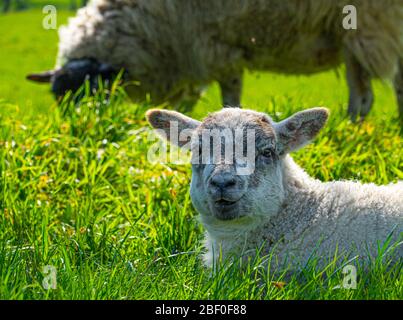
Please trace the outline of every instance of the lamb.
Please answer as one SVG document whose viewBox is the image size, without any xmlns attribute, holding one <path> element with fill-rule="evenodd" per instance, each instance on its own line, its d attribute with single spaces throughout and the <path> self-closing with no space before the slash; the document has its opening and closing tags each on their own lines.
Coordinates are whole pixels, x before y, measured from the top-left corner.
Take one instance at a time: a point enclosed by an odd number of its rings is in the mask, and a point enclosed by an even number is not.
<svg viewBox="0 0 403 320">
<path fill-rule="evenodd" d="M 335 1 L 319 0 L 222 0 L 183 0 L 173 1 L 153 0 L 92 0 L 86 7 L 79 10 L 76 17 L 70 19 L 68 26 L 60 29 L 60 40 L 56 69 L 45 73 L 28 75 L 29 79 L 42 82 L 52 82 L 52 88 L 57 96 L 63 95 L 69 89 L 77 89 L 86 78 L 95 79 L 105 67 L 115 70 L 114 75 L 123 67 L 127 72 L 127 93 L 136 101 L 150 100 L 155 104 L 166 102 L 176 106 L 180 103 L 191 106 L 198 100 L 203 89 L 213 81 L 218 81 L 221 89 L 223 106 L 241 106 L 242 76 L 244 69 L 265 70 L 290 74 L 309 74 L 335 68 L 345 61 L 347 78 L 350 93 L 348 111 L 352 119 L 365 116 L 369 111 L 373 101 L 371 78 L 393 79 L 401 117 L 403 120 L 403 0 L 339 0 Z M 343 19 L 347 17 L 342 8 L 352 4 L 357 10 L 357 30 L 343 29 Z"/>
<path fill-rule="evenodd" d="M 331 260 L 337 249 L 341 259 L 356 257 L 365 262 L 369 253 L 374 257 L 378 252 L 378 241 L 381 245 L 389 237 L 393 261 L 401 261 L 403 254 L 403 246 L 397 242 L 403 234 L 403 182 L 382 186 L 349 181 L 322 182 L 311 177 L 295 163 L 289 153 L 302 147 L 317 135 L 327 121 L 328 111 L 324 108 L 314 108 L 299 112 L 277 124 L 266 114 L 240 108 L 226 108 L 211 114 L 202 123 L 174 111 L 153 109 L 147 112 L 148 122 L 172 143 L 192 151 L 192 178 L 190 191 L 192 202 L 206 230 L 205 248 L 207 252 L 204 260 L 208 266 L 215 265 L 219 260 L 234 257 L 254 257 L 258 248 L 262 254 L 274 253 L 278 268 L 288 262 L 292 268 L 305 265 L 314 250 L 321 263 Z M 245 152 L 244 145 L 253 146 L 251 150 L 248 165 L 241 159 Z M 205 137 L 214 130 L 220 133 L 220 140 Z M 181 134 L 179 138 L 169 130 L 174 123 Z M 226 153 L 228 143 L 233 150 L 239 147 L 241 152 Z M 245 131 L 251 132 L 255 140 L 246 140 Z M 237 139 L 233 138 L 237 130 L 244 133 Z M 240 170 L 247 167 L 254 168 L 248 172 Z"/>
</svg>

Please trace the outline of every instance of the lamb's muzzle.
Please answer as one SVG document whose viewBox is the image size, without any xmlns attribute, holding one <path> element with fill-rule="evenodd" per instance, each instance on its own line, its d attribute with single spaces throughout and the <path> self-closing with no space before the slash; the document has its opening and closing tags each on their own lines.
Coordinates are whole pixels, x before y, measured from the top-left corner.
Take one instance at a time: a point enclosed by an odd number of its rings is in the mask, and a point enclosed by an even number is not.
<svg viewBox="0 0 403 320">
<path fill-rule="evenodd" d="M 239 206 L 241 203 L 241 199 L 247 189 L 247 180 L 242 176 L 238 176 L 235 171 L 227 166 L 218 165 L 207 178 L 207 192 L 210 200 L 209 203 L 212 213 L 220 220 L 230 220 L 242 216 Z"/>
</svg>

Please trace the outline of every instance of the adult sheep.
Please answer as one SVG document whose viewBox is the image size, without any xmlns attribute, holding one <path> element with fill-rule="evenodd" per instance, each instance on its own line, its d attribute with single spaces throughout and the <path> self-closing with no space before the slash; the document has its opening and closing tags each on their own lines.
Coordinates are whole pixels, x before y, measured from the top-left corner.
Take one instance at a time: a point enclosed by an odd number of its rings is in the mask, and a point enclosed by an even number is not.
<svg viewBox="0 0 403 320">
<path fill-rule="evenodd" d="M 96 87 L 98 74 L 110 80 L 121 67 L 127 71 L 127 79 L 137 83 L 128 86 L 127 91 L 134 100 L 143 100 L 148 97 L 155 103 L 167 102 L 174 104 L 185 101 L 192 104 L 196 102 L 203 87 L 215 80 L 219 82 L 224 105 L 240 106 L 242 83 L 242 73 L 245 68 L 256 70 L 267 70 L 291 74 L 309 74 L 334 68 L 345 61 L 350 94 L 348 111 L 352 118 L 363 117 L 368 113 L 373 101 L 370 78 L 394 79 L 400 114 L 403 119 L 403 0 L 339 0 L 335 1 L 319 0 L 221 0 L 179 0 L 175 1 L 155 0 L 93 0 L 84 8 L 78 10 L 76 17 L 70 19 L 67 26 L 60 29 L 59 51 L 55 71 L 29 75 L 29 79 L 44 82 L 52 82 L 53 90 L 57 96 L 63 95 L 69 89 L 76 90 L 88 76 L 92 85 Z M 343 8 L 347 5 L 353 5 L 357 10 L 358 29 L 352 30 L 343 28 Z"/>
<path fill-rule="evenodd" d="M 305 265 L 312 255 L 317 257 L 320 265 L 332 259 L 337 250 L 340 258 L 351 258 L 358 255 L 362 263 L 369 255 L 375 257 L 389 238 L 393 261 L 403 261 L 403 243 L 397 244 L 403 233 L 403 182 L 384 186 L 348 181 L 336 181 L 324 183 L 309 176 L 292 159 L 289 153 L 303 146 L 318 134 L 329 116 L 325 108 L 313 108 L 298 113 L 278 123 L 265 114 L 237 108 L 227 108 L 209 115 L 202 123 L 174 111 L 160 110 L 150 110 L 147 114 L 148 122 L 174 144 L 192 149 L 192 166 L 191 199 L 206 230 L 206 262 L 209 266 L 222 257 L 253 257 L 260 248 L 262 254 L 273 253 L 278 266 L 289 264 L 294 268 Z M 171 132 L 172 125 L 176 126 L 179 135 Z M 249 132 L 254 140 L 248 140 Z"/>
</svg>

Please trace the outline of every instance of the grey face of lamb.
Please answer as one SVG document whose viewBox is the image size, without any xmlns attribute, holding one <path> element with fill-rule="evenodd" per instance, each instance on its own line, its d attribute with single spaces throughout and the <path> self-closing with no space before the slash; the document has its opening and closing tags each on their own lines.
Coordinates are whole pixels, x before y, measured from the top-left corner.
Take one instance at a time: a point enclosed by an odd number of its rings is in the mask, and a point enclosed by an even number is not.
<svg viewBox="0 0 403 320">
<path fill-rule="evenodd" d="M 162 129 L 170 141 L 182 147 L 190 148 L 192 152 L 192 171 L 191 196 L 193 204 L 204 220 L 210 222 L 215 220 L 227 221 L 250 216 L 266 219 L 277 214 L 281 207 L 285 197 L 282 160 L 286 154 L 301 147 L 314 137 L 324 125 L 328 116 L 327 110 L 323 108 L 315 108 L 300 112 L 289 118 L 279 123 L 275 123 L 267 115 L 253 111 L 234 108 L 227 108 L 210 115 L 201 123 L 176 112 L 161 110 L 150 110 L 147 114 L 148 119 L 154 128 Z M 170 125 L 174 121 L 177 125 L 179 130 L 191 130 L 191 143 L 181 142 L 168 134 Z"/>
<path fill-rule="evenodd" d="M 265 214 L 264 207 L 270 204 L 265 202 L 267 199 L 273 206 L 273 198 L 271 201 L 267 198 L 259 203 L 257 201 L 259 192 L 267 186 L 270 193 L 275 194 L 281 193 L 281 174 L 278 150 L 276 150 L 276 135 L 270 118 L 263 114 L 248 110 L 241 110 L 230 108 L 211 115 L 205 119 L 195 132 L 192 147 L 192 170 L 191 197 L 194 205 L 199 213 L 206 217 L 213 217 L 220 220 L 231 220 L 249 215 L 251 212 Z M 211 144 L 206 146 L 206 142 Z M 272 183 L 268 186 L 268 182 Z"/>
</svg>

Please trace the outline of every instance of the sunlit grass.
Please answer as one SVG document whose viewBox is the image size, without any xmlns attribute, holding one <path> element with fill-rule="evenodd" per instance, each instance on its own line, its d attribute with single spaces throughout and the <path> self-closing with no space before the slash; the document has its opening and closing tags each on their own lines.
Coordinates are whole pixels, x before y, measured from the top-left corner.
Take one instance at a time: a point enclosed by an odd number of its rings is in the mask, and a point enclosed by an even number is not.
<svg viewBox="0 0 403 320">
<path fill-rule="evenodd" d="M 39 11 L 7 15 L 7 19 L 27 18 L 25 27 L 20 20 L 16 29 L 1 39 L 3 45 L 0 54 L 0 226 L 0 299 L 43 299 L 47 298 L 100 299 L 385 299 L 401 299 L 403 295 L 403 278 L 400 264 L 393 267 L 379 257 L 368 268 L 358 267 L 359 281 L 355 290 L 333 289 L 342 284 L 342 270 L 333 261 L 323 268 L 315 269 L 315 259 L 299 273 L 287 274 L 263 268 L 259 259 L 240 270 L 236 264 L 226 266 L 214 275 L 201 264 L 203 230 L 197 221 L 189 196 L 190 165 L 151 164 L 147 159 L 147 152 L 152 142 L 147 140 L 149 126 L 143 117 L 149 105 L 136 105 L 128 102 L 120 88 L 116 87 L 109 102 L 102 93 L 94 98 L 86 98 L 77 106 L 65 102 L 57 107 L 47 87 L 30 84 L 23 79 L 24 72 L 43 69 L 53 64 L 56 48 L 55 33 L 42 34 L 36 27 Z M 376 103 L 366 122 L 354 125 L 345 117 L 347 90 L 344 79 L 332 71 L 309 77 L 288 77 L 274 74 L 254 73 L 246 75 L 243 103 L 245 107 L 267 112 L 277 120 L 308 107 L 323 105 L 331 110 L 330 120 L 313 144 L 294 154 L 294 158 L 311 175 L 325 181 L 336 179 L 352 179 L 383 184 L 403 179 L 402 141 L 393 91 L 387 85 L 375 83 Z M 200 119 L 220 107 L 218 87 L 213 84 L 190 115 Z M 54 265 L 57 271 L 57 290 L 47 290 L 42 287 L 43 269 L 47 265 Z M 38 31 L 38 37 L 32 39 L 23 34 L 29 27 Z M 0 16 L 0 27 L 4 22 L 4 17 Z"/>
</svg>

